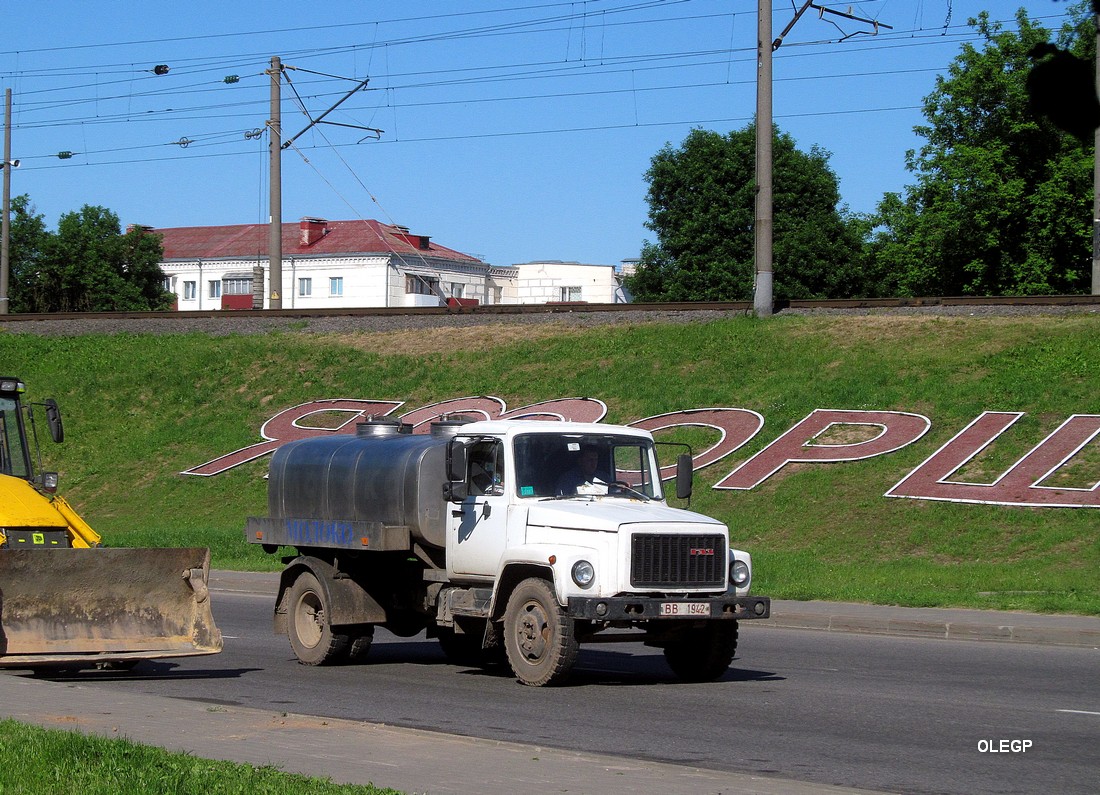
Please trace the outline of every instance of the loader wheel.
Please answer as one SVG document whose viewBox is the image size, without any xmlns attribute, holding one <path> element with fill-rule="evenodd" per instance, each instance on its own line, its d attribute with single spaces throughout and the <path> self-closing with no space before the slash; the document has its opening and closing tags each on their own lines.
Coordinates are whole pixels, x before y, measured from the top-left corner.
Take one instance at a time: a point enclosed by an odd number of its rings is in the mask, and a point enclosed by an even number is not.
<svg viewBox="0 0 1100 795">
<path fill-rule="evenodd" d="M 349 643 L 348 635 L 335 633 L 328 622 L 324 591 L 314 575 L 306 571 L 298 576 L 289 590 L 288 599 L 288 634 L 292 648 L 300 663 L 307 665 L 320 665 L 334 663 L 344 656 Z"/>
<path fill-rule="evenodd" d="M 521 582 L 508 599 L 504 623 L 504 642 L 508 660 L 514 673 L 523 684 L 534 686 L 558 684 L 568 676 L 577 656 L 578 644 L 575 634 L 575 622 L 567 616 L 557 601 L 551 584 L 541 578 L 530 578 Z"/>
<path fill-rule="evenodd" d="M 702 682 L 715 680 L 727 670 L 735 655 L 738 639 L 738 628 L 736 620 L 707 621 L 702 627 L 689 629 L 664 649 L 664 655 L 669 666 L 678 677 L 688 682 Z"/>
</svg>

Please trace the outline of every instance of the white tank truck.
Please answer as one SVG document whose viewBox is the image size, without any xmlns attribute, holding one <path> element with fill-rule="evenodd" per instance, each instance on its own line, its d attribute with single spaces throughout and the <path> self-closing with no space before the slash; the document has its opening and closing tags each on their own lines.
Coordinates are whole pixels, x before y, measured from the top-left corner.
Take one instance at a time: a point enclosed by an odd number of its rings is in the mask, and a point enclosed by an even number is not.
<svg viewBox="0 0 1100 795">
<path fill-rule="evenodd" d="M 739 621 L 769 617 L 770 598 L 750 595 L 751 556 L 730 546 L 728 528 L 716 519 L 666 505 L 661 479 L 675 474 L 677 497 L 684 500 L 691 495 L 691 455 L 682 454 L 662 473 L 653 436 L 645 430 L 611 425 L 537 421 L 474 421 L 446 417 L 421 434 L 391 418 L 369 418 L 354 433 L 287 442 L 274 453 L 269 474 L 268 518 L 248 518 L 245 537 L 274 555 L 289 546 L 275 604 L 275 632 L 287 634 L 298 661 L 311 666 L 364 658 L 378 625 L 403 638 L 425 633 L 438 639 L 448 659 L 467 665 L 506 661 L 522 683 L 534 686 L 558 684 L 568 676 L 582 642 L 637 641 L 662 649 L 671 670 L 683 680 L 710 681 L 724 674 L 736 654 Z"/>
</svg>

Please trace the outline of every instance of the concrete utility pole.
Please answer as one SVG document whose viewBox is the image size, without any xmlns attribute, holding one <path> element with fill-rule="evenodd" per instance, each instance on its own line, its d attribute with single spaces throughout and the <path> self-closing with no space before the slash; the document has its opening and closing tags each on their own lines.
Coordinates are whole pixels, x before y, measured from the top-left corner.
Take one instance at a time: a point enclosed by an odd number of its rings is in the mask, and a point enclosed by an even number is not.
<svg viewBox="0 0 1100 795">
<path fill-rule="evenodd" d="M 1091 295 L 1100 295 L 1100 127 L 1094 131 L 1094 190 L 1093 213 L 1093 245 L 1091 279 Z M 1100 14 L 1094 14 L 1094 20 L 1096 31 L 1096 38 L 1097 52 L 1095 56 L 1095 85 L 1098 95 L 1100 95 Z"/>
<path fill-rule="evenodd" d="M 269 309 L 282 309 L 282 219 L 281 196 L 281 92 L 282 66 L 280 58 L 276 56 L 271 58 L 271 67 L 268 73 L 271 77 L 270 101 L 271 105 L 271 117 L 268 123 L 270 163 L 269 186 L 270 220 L 269 233 Z"/>
<path fill-rule="evenodd" d="M 3 174 L 2 221 L 0 221 L 0 314 L 9 314 L 10 247 L 10 218 L 11 196 L 10 174 L 13 163 L 11 156 L 11 136 L 12 122 L 11 118 L 12 92 L 10 88 L 5 88 L 5 133 L 2 170 Z"/>
<path fill-rule="evenodd" d="M 810 0 L 806 0 L 779 36 L 772 40 L 772 13 L 770 0 L 758 0 L 758 62 L 756 128 L 756 191 L 754 240 L 755 252 L 755 276 L 754 311 L 757 316 L 771 316 L 773 307 L 773 179 L 772 157 L 773 133 L 772 84 L 772 52 L 780 47 L 786 36 L 809 7 L 817 10 L 822 18 L 827 14 L 849 20 L 872 25 L 875 32 L 880 28 L 893 29 L 888 25 L 847 13 L 832 10 Z"/>
<path fill-rule="evenodd" d="M 754 291 L 754 311 L 757 317 L 770 317 L 773 312 L 773 256 L 772 119 L 772 19 L 771 0 L 758 0 L 758 62 L 755 146 L 756 150 L 755 169 L 756 187 L 754 233 L 755 270 Z"/>
</svg>

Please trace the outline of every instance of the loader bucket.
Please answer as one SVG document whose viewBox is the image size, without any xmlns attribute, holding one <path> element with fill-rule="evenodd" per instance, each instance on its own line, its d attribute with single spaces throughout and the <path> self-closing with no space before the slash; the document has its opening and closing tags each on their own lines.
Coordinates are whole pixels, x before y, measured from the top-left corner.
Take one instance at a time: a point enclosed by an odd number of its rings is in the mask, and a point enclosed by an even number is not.
<svg viewBox="0 0 1100 795">
<path fill-rule="evenodd" d="M 166 657 L 212 654 L 222 650 L 222 637 L 213 620 L 208 589 L 210 554 L 206 548 L 92 549 L 65 549 L 0 549 L 0 667 L 34 667 L 53 664 L 88 665 Z"/>
</svg>

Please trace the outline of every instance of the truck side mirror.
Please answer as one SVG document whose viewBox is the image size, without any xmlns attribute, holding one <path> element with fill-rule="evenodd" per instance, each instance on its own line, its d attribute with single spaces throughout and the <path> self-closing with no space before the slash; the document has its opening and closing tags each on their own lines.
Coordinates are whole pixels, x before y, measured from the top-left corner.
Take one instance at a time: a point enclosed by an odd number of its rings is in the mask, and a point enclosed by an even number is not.
<svg viewBox="0 0 1100 795">
<path fill-rule="evenodd" d="M 693 457 L 689 454 L 682 454 L 677 457 L 676 492 L 677 498 L 686 500 L 691 497 L 693 489 Z"/>
<path fill-rule="evenodd" d="M 51 437 L 55 443 L 61 443 L 64 439 L 64 432 L 60 409 L 56 401 L 52 398 L 48 398 L 44 400 L 45 413 Z"/>
<path fill-rule="evenodd" d="M 468 492 L 465 482 L 447 482 L 443 484 L 443 495 L 445 500 L 449 502 L 460 503 L 466 499 Z"/>
<path fill-rule="evenodd" d="M 444 497 L 449 502 L 462 502 L 467 495 L 466 473 L 468 460 L 468 453 L 466 445 L 462 442 L 457 440 L 453 440 L 447 444 L 446 461 L 446 467 L 447 483 L 443 485 Z"/>
</svg>

